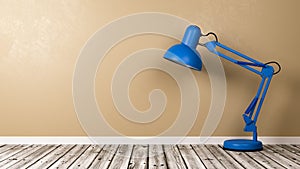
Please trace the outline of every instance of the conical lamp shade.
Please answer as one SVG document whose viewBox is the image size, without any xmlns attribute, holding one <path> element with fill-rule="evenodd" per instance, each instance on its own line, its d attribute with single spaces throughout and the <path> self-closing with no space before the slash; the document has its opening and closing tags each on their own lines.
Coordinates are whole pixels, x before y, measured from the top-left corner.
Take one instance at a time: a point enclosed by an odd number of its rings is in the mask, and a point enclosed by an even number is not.
<svg viewBox="0 0 300 169">
<path fill-rule="evenodd" d="M 201 57 L 196 48 L 198 44 L 199 39 L 201 35 L 201 31 L 200 28 L 194 25 L 190 25 L 186 30 L 182 43 L 174 45 L 168 49 L 164 56 L 164 58 L 171 61 L 184 66 L 200 71 L 202 68 L 202 64 Z"/>
</svg>

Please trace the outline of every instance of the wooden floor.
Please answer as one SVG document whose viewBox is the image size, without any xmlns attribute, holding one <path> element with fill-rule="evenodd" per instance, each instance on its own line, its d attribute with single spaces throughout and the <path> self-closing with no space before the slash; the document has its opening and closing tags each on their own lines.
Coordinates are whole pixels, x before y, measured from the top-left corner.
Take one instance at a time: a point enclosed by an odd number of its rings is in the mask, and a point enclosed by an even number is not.
<svg viewBox="0 0 300 169">
<path fill-rule="evenodd" d="M 116 169 L 123 168 L 197 168 L 253 168 L 257 169 L 262 168 L 295 168 L 300 169 L 300 145 L 265 145 L 263 151 L 257 152 L 240 152 L 224 151 L 220 145 L 0 145 L 0 168 L 35 168 L 93 168 L 112 168 Z"/>
</svg>

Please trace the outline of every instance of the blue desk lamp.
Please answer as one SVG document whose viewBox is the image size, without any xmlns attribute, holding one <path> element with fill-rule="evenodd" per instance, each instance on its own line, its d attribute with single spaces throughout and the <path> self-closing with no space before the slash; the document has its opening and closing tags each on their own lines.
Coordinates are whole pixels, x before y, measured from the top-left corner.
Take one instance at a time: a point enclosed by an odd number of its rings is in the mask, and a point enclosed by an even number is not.
<svg viewBox="0 0 300 169">
<path fill-rule="evenodd" d="M 200 55 L 196 49 L 197 45 L 201 45 L 206 47 L 209 51 L 229 61 L 247 69 L 261 76 L 262 79 L 259 86 L 258 91 L 243 115 L 243 118 L 246 124 L 244 128 L 244 132 L 252 132 L 253 136 L 252 140 L 248 139 L 236 139 L 228 140 L 224 141 L 223 148 L 228 150 L 239 151 L 258 151 L 264 149 L 261 141 L 257 140 L 257 128 L 256 123 L 266 94 L 273 75 L 278 73 L 281 69 L 280 65 L 276 62 L 272 61 L 267 63 L 262 63 L 245 55 L 226 46 L 218 42 L 217 36 L 211 32 L 205 35 L 201 34 L 201 31 L 199 27 L 194 25 L 190 25 L 186 30 L 183 38 L 181 43 L 175 45 L 168 49 L 164 56 L 164 58 L 171 61 L 189 68 L 200 71 L 202 68 L 202 63 Z M 226 50 L 248 61 L 238 61 L 216 50 L 217 46 Z M 200 36 L 207 36 L 209 35 L 214 35 L 216 39 L 215 41 L 210 41 L 204 44 L 199 43 Z M 269 65 L 274 63 L 278 65 L 279 70 L 274 73 L 274 68 Z M 258 66 L 259 70 L 252 68 Z M 257 102 L 258 104 L 256 109 Z"/>
</svg>

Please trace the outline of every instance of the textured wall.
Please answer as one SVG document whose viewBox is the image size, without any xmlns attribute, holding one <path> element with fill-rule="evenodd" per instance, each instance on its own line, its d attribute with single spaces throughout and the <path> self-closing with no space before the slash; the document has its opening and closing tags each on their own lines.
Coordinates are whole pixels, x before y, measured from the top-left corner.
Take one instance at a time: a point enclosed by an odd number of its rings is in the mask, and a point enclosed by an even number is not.
<svg viewBox="0 0 300 169">
<path fill-rule="evenodd" d="M 274 77 L 258 123 L 260 135 L 269 136 L 299 136 L 300 128 L 298 121 L 300 117 L 300 92 L 299 88 L 300 82 L 299 76 L 300 68 L 297 64 L 299 57 L 298 50 L 300 34 L 299 9 L 300 4 L 298 0 L 283 1 L 231 0 L 220 0 L 202 1 L 198 0 L 180 1 L 140 1 L 134 0 L 120 1 L 81 1 L 77 0 L 61 1 L 38 1 L 30 0 L 21 2 L 13 0 L 1 0 L 0 6 L 0 136 L 35 136 L 86 135 L 81 127 L 74 110 L 72 96 L 72 78 L 77 56 L 85 43 L 92 34 L 101 27 L 113 20 L 126 15 L 139 12 L 164 12 L 179 16 L 201 26 L 204 32 L 213 31 L 217 33 L 221 42 L 250 56 L 262 61 L 278 60 L 283 66 L 283 70 L 279 75 Z M 149 107 L 148 97 L 149 91 L 155 88 L 161 88 L 168 97 L 168 103 L 164 116 L 154 122 L 142 125 L 125 120 L 117 112 L 113 106 L 109 88 L 114 66 L 118 64 L 123 57 L 139 49 L 153 47 L 166 49 L 177 41 L 157 35 L 144 35 L 130 38 L 121 42 L 108 53 L 96 77 L 96 91 L 98 104 L 103 108 L 103 114 L 112 127 L 125 135 L 155 135 L 166 129 L 174 120 L 179 108 L 180 94 L 174 80 L 163 72 L 152 70 L 141 73 L 133 80 L 130 89 L 130 96 L 137 109 L 144 110 Z M 241 115 L 249 103 L 256 90 L 259 80 L 257 76 L 225 61 L 224 65 L 227 79 L 227 99 L 224 115 L 214 135 L 246 135 L 242 132 L 243 124 Z M 193 72 L 198 81 L 201 94 L 200 114 L 189 135 L 198 135 L 205 119 L 210 103 L 210 86 L 207 74 L 203 72 Z"/>
</svg>

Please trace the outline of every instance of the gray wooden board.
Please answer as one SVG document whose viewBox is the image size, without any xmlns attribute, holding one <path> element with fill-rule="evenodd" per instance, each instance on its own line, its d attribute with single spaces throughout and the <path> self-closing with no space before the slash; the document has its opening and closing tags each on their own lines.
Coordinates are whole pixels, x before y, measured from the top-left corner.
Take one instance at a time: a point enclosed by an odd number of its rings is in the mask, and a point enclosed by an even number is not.
<svg viewBox="0 0 300 169">
<path fill-rule="evenodd" d="M 7 168 L 13 164 L 16 163 L 24 158 L 35 151 L 41 148 L 43 146 L 41 145 L 31 145 L 27 147 L 26 147 L 20 151 L 16 154 L 0 162 L 0 168 Z"/>
<path fill-rule="evenodd" d="M 101 151 L 95 159 L 90 167 L 91 168 L 108 168 L 112 160 L 113 159 L 118 148 L 118 145 L 105 145 Z"/>
<path fill-rule="evenodd" d="M 114 169 L 127 168 L 129 164 L 129 162 L 133 148 L 133 145 L 120 145 L 114 158 L 109 167 L 110 169 Z"/>
<path fill-rule="evenodd" d="M 206 146 L 217 159 L 222 163 L 225 168 L 236 168 L 238 169 L 243 168 L 238 162 L 227 153 L 221 148 L 217 145 L 206 145 Z"/>
<path fill-rule="evenodd" d="M 26 168 L 40 159 L 44 156 L 58 147 L 57 145 L 46 145 L 42 147 L 34 152 L 33 152 L 16 163 L 15 163 L 8 168 L 14 169 L 17 169 Z"/>
<path fill-rule="evenodd" d="M 293 144 L 295 145 L 291 145 L 298 148 L 299 150 L 300 148 L 300 144 Z"/>
<path fill-rule="evenodd" d="M 19 145 L 15 145 L 11 144 L 12 145 L 8 144 L 10 145 L 4 145 L 1 147 L 0 148 L 0 156 L 3 152 L 7 151 L 7 150 L 12 148 L 16 146 L 20 146 Z"/>
<path fill-rule="evenodd" d="M 225 169 L 225 168 L 218 160 L 209 150 L 209 149 L 202 144 L 203 145 L 192 145 L 193 148 L 199 157 L 207 168 L 208 168 L 223 169 L 221 168 Z"/>
<path fill-rule="evenodd" d="M 61 145 L 59 147 L 42 158 L 41 159 L 30 166 L 28 167 L 32 168 L 37 169 L 42 169 L 47 168 L 57 161 L 61 158 L 73 148 L 76 146 L 74 145 Z"/>
<path fill-rule="evenodd" d="M 298 155 L 299 157 L 300 155 L 300 150 L 294 146 L 292 145 L 277 145 L 293 153 L 294 154 Z"/>
<path fill-rule="evenodd" d="M 52 165 L 48 168 L 61 168 L 63 169 L 69 167 L 78 157 L 79 159 L 79 156 L 90 146 L 88 145 L 77 145 L 66 154 Z"/>
<path fill-rule="evenodd" d="M 277 152 L 286 158 L 298 164 L 299 166 L 300 164 L 300 156 L 297 155 L 277 145 L 266 145 L 264 146 L 268 149 L 270 149 Z"/>
<path fill-rule="evenodd" d="M 226 150 L 227 153 L 234 159 L 240 163 L 240 165 L 241 165 L 245 168 L 250 168 L 261 169 L 265 168 L 264 166 L 254 160 L 248 155 L 244 152 L 230 151 Z"/>
<path fill-rule="evenodd" d="M 89 168 L 89 167 L 95 159 L 96 157 L 101 151 L 104 145 L 92 145 L 75 161 L 69 168 L 75 169 L 78 168 Z"/>
<path fill-rule="evenodd" d="M 16 145 L 11 147 L 7 146 L 10 147 L 5 151 L 3 151 L 0 155 L 0 162 L 6 159 L 11 157 L 12 156 L 13 156 L 27 147 L 31 146 L 29 145 Z"/>
<path fill-rule="evenodd" d="M 192 149 L 191 145 L 177 145 L 182 157 L 184 160 L 187 167 L 187 168 L 192 169 L 194 169 L 205 168 L 204 164 L 202 162 L 198 156 L 197 156 L 196 152 Z"/>
<path fill-rule="evenodd" d="M 178 146 L 172 145 L 163 145 L 163 149 L 165 153 L 166 157 L 166 160 L 168 168 L 175 169 L 186 169 L 186 165 L 185 164 L 177 147 Z"/>
<path fill-rule="evenodd" d="M 17 145 L 13 144 L 9 144 L 7 145 L 6 145 L 0 148 L 0 156 L 1 158 L 2 154 L 9 150 L 10 150 L 16 147 L 25 146 L 23 145 Z"/>
<path fill-rule="evenodd" d="M 9 168 L 13 169 L 20 168 L 32 168 L 36 169 L 51 168 L 106 168 L 114 169 L 123 168 L 177 168 L 181 169 L 190 168 L 240 168 L 300 168 L 300 149 L 294 145 L 265 145 L 263 151 L 257 152 L 238 152 L 223 150 L 220 145 L 144 145 L 5 145 L 0 148 L 0 168 Z"/>
<path fill-rule="evenodd" d="M 151 145 L 153 144 L 149 145 L 149 168 L 152 169 L 158 169 L 158 168 L 162 169 L 166 169 L 167 167 L 166 163 L 165 156 L 162 145 Z"/>
<path fill-rule="evenodd" d="M 259 152 L 261 153 L 273 160 L 280 164 L 281 165 L 287 168 L 291 168 L 298 169 L 300 168 L 300 165 L 299 165 L 296 163 L 292 161 L 287 158 L 286 158 L 276 151 L 274 151 L 271 149 L 266 148 Z"/>
<path fill-rule="evenodd" d="M 146 169 L 148 165 L 148 145 L 134 145 L 132 155 L 130 159 L 129 165 L 128 168 L 131 169 Z"/>
<path fill-rule="evenodd" d="M 262 165 L 267 168 L 283 168 L 283 166 L 274 161 L 268 157 L 259 152 L 246 152 L 246 154 L 247 154 L 256 161 Z"/>
</svg>

